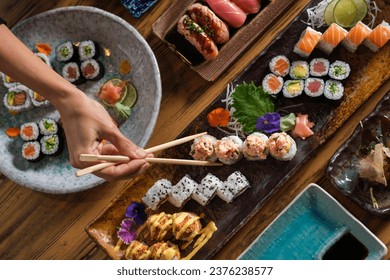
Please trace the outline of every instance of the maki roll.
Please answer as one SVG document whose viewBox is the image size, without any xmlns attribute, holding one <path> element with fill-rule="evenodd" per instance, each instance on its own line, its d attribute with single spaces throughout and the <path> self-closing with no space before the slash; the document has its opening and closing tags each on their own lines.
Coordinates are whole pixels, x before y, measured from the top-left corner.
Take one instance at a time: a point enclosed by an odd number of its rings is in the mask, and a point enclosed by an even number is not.
<svg viewBox="0 0 390 280">
<path fill-rule="evenodd" d="M 349 75 L 351 70 L 349 64 L 345 62 L 337 60 L 336 61 L 332 63 L 329 67 L 329 76 L 333 79 L 338 80 L 342 80 L 346 79 Z"/>
<path fill-rule="evenodd" d="M 54 134 L 53 135 L 49 135 L 45 136 L 40 140 L 41 148 L 41 152 L 45 155 L 58 155 L 62 150 L 62 143 L 60 140 L 58 135 Z"/>
<path fill-rule="evenodd" d="M 83 76 L 82 77 L 81 72 L 78 64 L 74 62 L 70 62 L 66 64 L 65 64 L 62 69 L 62 75 L 65 79 L 73 84 L 78 85 L 79 85 L 85 82 L 85 80 Z"/>
<path fill-rule="evenodd" d="M 272 94 L 276 94 L 280 92 L 282 90 L 283 86 L 283 78 L 275 75 L 276 74 L 269 73 L 271 74 L 267 74 L 263 80 L 262 85 L 263 89 L 269 93 Z"/>
<path fill-rule="evenodd" d="M 285 161 L 290 161 L 295 155 L 297 151 L 297 148 L 296 143 L 293 138 L 286 133 L 284 132 L 280 132 L 282 133 L 276 133 L 272 134 L 269 138 L 269 149 L 271 156 L 278 160 Z"/>
<path fill-rule="evenodd" d="M 304 90 L 306 94 L 307 95 L 311 97 L 317 97 L 322 95 L 324 91 L 324 82 L 322 79 L 318 78 L 307 78 L 305 82 L 305 86 Z"/>
<path fill-rule="evenodd" d="M 309 68 L 310 70 L 309 72 L 311 76 L 316 77 L 322 77 L 327 75 L 329 70 L 329 62 L 327 59 L 323 58 L 315 58 L 311 60 Z"/>
<path fill-rule="evenodd" d="M 242 151 L 245 158 L 252 161 L 263 160 L 267 158 L 269 151 L 268 142 L 268 138 L 265 134 L 257 132 L 255 132 L 247 136 L 247 137 L 244 142 Z"/>
<path fill-rule="evenodd" d="M 15 80 L 9 76 L 1 72 L 0 72 L 3 82 L 4 86 L 8 88 L 11 88 L 16 86 L 20 84 L 20 83 Z"/>
<path fill-rule="evenodd" d="M 150 255 L 149 246 L 142 242 L 135 240 L 131 241 L 131 242 L 126 250 L 125 254 L 125 258 L 129 260 L 148 260 Z"/>
<path fill-rule="evenodd" d="M 43 106 L 44 107 L 50 105 L 50 101 L 46 99 L 46 98 L 42 96 L 38 93 L 34 91 L 29 91 L 29 93 L 31 101 L 35 107 L 39 107 Z"/>
<path fill-rule="evenodd" d="M 156 241 L 166 240 L 171 238 L 172 226 L 172 222 L 173 222 L 171 214 L 166 214 L 165 212 L 162 212 L 151 215 L 146 221 L 144 225 L 146 225 L 139 231 L 140 235 L 142 234 L 143 239 L 150 239 L 150 241 Z"/>
<path fill-rule="evenodd" d="M 283 96 L 287 97 L 288 98 L 293 98 L 298 96 L 301 95 L 304 89 L 304 81 L 302 80 L 286 80 L 283 87 Z"/>
<path fill-rule="evenodd" d="M 217 157 L 221 162 L 225 164 L 230 165 L 234 164 L 241 160 L 243 156 L 242 151 L 243 142 L 239 137 L 235 136 L 229 136 L 221 139 L 222 140 L 217 140 L 216 145 L 216 149 L 215 149 Z"/>
<path fill-rule="evenodd" d="M 178 246 L 172 243 L 168 242 L 158 242 L 150 246 L 149 250 L 150 254 L 150 259 L 155 260 L 180 260 L 181 255 Z"/>
<path fill-rule="evenodd" d="M 214 137 L 210 135 L 203 135 L 203 136 L 196 138 L 191 146 L 190 155 L 196 160 L 205 160 L 214 162 L 218 159 L 215 153 L 215 146 L 217 139 Z"/>
<path fill-rule="evenodd" d="M 341 43 L 348 51 L 352 52 L 352 53 L 356 51 L 360 44 L 362 44 L 365 39 L 370 34 L 372 30 L 366 25 L 360 21 L 348 32 L 348 33 Z"/>
<path fill-rule="evenodd" d="M 94 59 L 89 59 L 84 61 L 83 61 L 80 66 L 81 73 L 84 78 L 88 80 L 96 81 L 100 79 L 104 76 L 104 68 L 103 64 L 99 61 Z"/>
<path fill-rule="evenodd" d="M 170 181 L 166 179 L 161 179 L 157 181 L 156 181 L 152 187 L 150 188 L 142 199 L 142 200 L 150 209 L 155 210 L 168 199 L 168 196 L 171 191 L 171 189 L 172 185 Z"/>
<path fill-rule="evenodd" d="M 95 58 L 99 56 L 99 49 L 98 44 L 91 40 L 80 41 L 78 48 L 78 52 L 80 61 L 84 61 L 86 60 Z"/>
<path fill-rule="evenodd" d="M 23 144 L 22 149 L 22 157 L 28 161 L 32 162 L 36 162 L 40 160 L 42 157 L 40 143 L 37 141 L 30 141 L 32 142 L 27 142 Z"/>
<path fill-rule="evenodd" d="M 341 82 L 340 81 L 332 80 L 328 80 L 325 82 L 325 86 L 324 93 L 325 97 L 332 100 L 338 100 L 342 98 L 343 96 L 344 88 Z"/>
<path fill-rule="evenodd" d="M 197 187 L 193 193 L 192 194 L 192 199 L 193 199 L 203 206 L 206 206 L 216 194 L 217 189 L 222 187 L 222 182 L 219 178 L 214 175 L 210 173 L 208 173 L 201 181 L 201 183 L 197 185 Z"/>
<path fill-rule="evenodd" d="M 172 186 L 171 191 L 169 195 L 168 201 L 174 206 L 179 208 L 183 206 L 185 202 L 189 200 L 190 199 L 193 192 L 196 188 L 198 184 L 187 175 L 185 175 L 176 185 Z"/>
<path fill-rule="evenodd" d="M 188 212 L 181 212 L 173 214 L 173 226 L 172 228 L 175 239 L 179 240 L 188 241 L 193 240 L 193 238 L 199 234 L 202 229 L 202 226 L 200 221 L 200 217 L 192 213 Z"/>
<path fill-rule="evenodd" d="M 19 112 L 25 111 L 31 109 L 33 106 L 30 99 L 30 95 L 29 93 L 31 90 L 26 87 L 22 85 L 19 85 L 9 89 L 9 91 L 4 97 L 4 104 L 10 111 L 18 113 Z"/>
<path fill-rule="evenodd" d="M 55 52 L 56 59 L 61 62 L 65 62 L 76 61 L 78 58 L 78 51 L 76 46 L 70 41 L 65 41 L 57 46 Z"/>
<path fill-rule="evenodd" d="M 49 57 L 46 54 L 38 52 L 34 54 L 50 67 L 52 67 L 51 64 Z"/>
<path fill-rule="evenodd" d="M 283 55 L 279 55 L 277 56 L 272 58 L 269 64 L 270 71 L 276 75 L 279 76 L 283 77 L 287 75 L 289 73 L 290 65 L 289 59 L 285 56 Z"/>
<path fill-rule="evenodd" d="M 293 62 L 290 68 L 290 77 L 293 79 L 305 79 L 309 77 L 309 66 L 307 62 L 305 61 L 297 61 Z"/>
<path fill-rule="evenodd" d="M 217 190 L 217 195 L 223 200 L 228 203 L 232 202 L 233 199 L 237 197 L 241 194 L 248 188 L 250 187 L 249 181 L 247 179 L 241 172 L 237 171 L 233 173 L 223 182 L 222 187 Z"/>
<path fill-rule="evenodd" d="M 34 141 L 38 139 L 40 135 L 39 130 L 38 124 L 34 122 L 30 122 L 22 125 L 21 124 L 20 133 L 21 138 L 25 141 Z"/>
<path fill-rule="evenodd" d="M 57 122 L 53 119 L 48 117 L 44 117 L 38 122 L 39 130 L 40 128 L 40 133 L 45 136 L 50 135 L 57 134 L 59 130 L 59 128 Z"/>
</svg>

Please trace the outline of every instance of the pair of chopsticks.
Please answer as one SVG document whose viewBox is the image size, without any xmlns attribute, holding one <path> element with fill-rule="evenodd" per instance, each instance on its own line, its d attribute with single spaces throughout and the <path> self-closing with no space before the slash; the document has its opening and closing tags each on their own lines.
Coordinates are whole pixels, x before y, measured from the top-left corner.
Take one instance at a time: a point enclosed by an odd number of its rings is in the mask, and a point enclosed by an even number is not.
<svg viewBox="0 0 390 280">
<path fill-rule="evenodd" d="M 120 155 L 105 155 L 85 154 L 81 154 L 79 160 L 82 161 L 87 162 L 106 161 L 77 171 L 76 174 L 77 177 L 83 176 L 117 164 L 123 162 L 127 162 L 131 159 L 129 157 Z M 206 166 L 221 166 L 224 164 L 214 162 L 194 160 L 177 159 L 161 158 L 146 158 L 146 161 L 150 163 L 169 164 L 185 165 Z M 159 151 L 182 144 L 195 139 L 199 137 L 207 134 L 207 132 L 201 133 L 185 137 L 150 148 L 144 150 L 148 153 L 153 153 Z"/>
</svg>

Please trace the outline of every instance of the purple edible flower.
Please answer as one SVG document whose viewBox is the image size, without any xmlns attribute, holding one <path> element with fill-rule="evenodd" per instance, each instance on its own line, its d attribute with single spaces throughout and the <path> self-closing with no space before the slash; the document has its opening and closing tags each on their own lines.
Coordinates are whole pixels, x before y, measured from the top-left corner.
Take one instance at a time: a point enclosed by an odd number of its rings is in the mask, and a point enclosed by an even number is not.
<svg viewBox="0 0 390 280">
<path fill-rule="evenodd" d="M 127 207 L 125 215 L 127 218 L 131 218 L 139 225 L 143 225 L 147 218 L 147 216 L 145 212 L 145 207 L 143 204 L 135 202 L 133 202 Z"/>
<path fill-rule="evenodd" d="M 256 128 L 259 131 L 263 131 L 266 133 L 271 133 L 276 132 L 280 130 L 280 114 L 276 112 L 274 113 L 267 113 L 263 116 L 262 116 L 257 119 Z"/>
<path fill-rule="evenodd" d="M 137 235 L 137 231 L 132 231 L 130 225 L 130 228 L 120 228 L 117 233 L 118 238 L 122 240 L 124 243 L 128 245 L 129 244 L 134 240 L 136 239 Z M 121 226 L 123 225 L 126 220 L 126 219 L 122 221 Z M 127 222 L 126 221 L 125 226 L 127 226 Z M 131 221 L 132 222 L 131 220 L 127 220 L 127 221 Z M 131 224 L 132 226 L 132 223 Z"/>
</svg>

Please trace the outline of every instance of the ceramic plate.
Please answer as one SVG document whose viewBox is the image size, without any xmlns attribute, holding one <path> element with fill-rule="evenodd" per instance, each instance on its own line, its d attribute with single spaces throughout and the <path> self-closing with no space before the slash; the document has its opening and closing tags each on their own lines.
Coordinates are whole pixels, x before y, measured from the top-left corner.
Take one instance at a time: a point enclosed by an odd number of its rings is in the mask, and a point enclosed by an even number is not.
<svg viewBox="0 0 390 280">
<path fill-rule="evenodd" d="M 79 87 L 90 97 L 94 99 L 102 83 L 109 78 L 118 76 L 131 81 L 138 90 L 138 99 L 128 120 L 121 123 L 120 127 L 121 131 L 138 145 L 145 146 L 153 130 L 158 115 L 161 98 L 161 84 L 159 70 L 154 54 L 144 39 L 132 26 L 122 19 L 112 14 L 96 8 L 76 6 L 56 9 L 34 16 L 14 26 L 11 30 L 33 51 L 36 43 L 47 43 L 54 47 L 63 41 L 70 40 L 74 42 L 89 39 L 95 41 L 100 45 L 104 52 L 99 58 L 105 66 L 105 76 L 97 82 L 88 82 Z M 93 175 L 89 175 L 77 178 L 68 160 L 68 154 L 66 150 L 58 157 L 46 157 L 38 163 L 30 163 L 24 160 L 21 155 L 21 147 L 24 142 L 20 139 L 11 139 L 5 134 L 5 130 L 10 127 L 17 127 L 26 122 L 40 120 L 44 115 L 59 118 L 58 113 L 52 106 L 45 109 L 36 108 L 16 115 L 10 115 L 3 104 L 1 105 L 0 114 L 0 171 L 8 177 L 17 183 L 35 190 L 51 193 L 68 193 L 84 190 L 100 184 L 103 180 Z M 122 76 L 118 75 L 119 64 L 126 59 L 130 63 L 132 69 L 129 75 Z M 58 73 L 62 67 L 57 60 L 56 62 L 53 51 L 50 57 L 53 67 Z M 1 85 L 0 92 L 2 97 L 6 94 L 7 89 Z"/>
<path fill-rule="evenodd" d="M 385 245 L 360 222 L 345 209 L 342 205 L 316 184 L 311 184 L 306 187 L 244 252 L 239 258 L 243 260 L 265 259 L 270 260 L 305 260 L 328 259 L 382 259 L 387 253 L 387 249 Z"/>
<path fill-rule="evenodd" d="M 377 106 L 375 110 L 366 118 L 361 123 L 355 130 L 349 139 L 338 149 L 330 160 L 327 170 L 327 174 L 333 185 L 337 187 L 344 194 L 356 202 L 362 207 L 374 214 L 379 215 L 386 215 L 390 214 L 390 188 L 378 185 L 374 186 L 366 183 L 359 179 L 358 173 L 359 161 L 362 157 L 366 156 L 376 143 L 384 142 L 385 136 L 389 142 L 390 137 L 390 93 L 388 93 Z M 378 204 L 378 208 L 374 208 L 370 195 L 369 187 L 373 187 L 373 194 L 376 199 Z"/>
</svg>

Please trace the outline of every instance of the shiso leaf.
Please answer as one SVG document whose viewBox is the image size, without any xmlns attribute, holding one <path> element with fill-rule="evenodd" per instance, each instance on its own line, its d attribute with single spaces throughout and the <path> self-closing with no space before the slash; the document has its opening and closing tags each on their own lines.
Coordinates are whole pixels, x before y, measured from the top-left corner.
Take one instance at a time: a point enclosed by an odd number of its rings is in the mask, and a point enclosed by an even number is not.
<svg viewBox="0 0 390 280">
<path fill-rule="evenodd" d="M 235 109 L 233 116 L 242 124 L 244 133 L 253 133 L 256 129 L 256 123 L 259 116 L 263 116 L 267 113 L 271 113 L 275 111 L 274 97 L 265 91 L 263 89 L 261 86 L 258 87 L 252 82 L 248 84 L 244 82 L 241 85 L 237 85 L 232 95 L 233 102 L 232 105 Z"/>
</svg>

